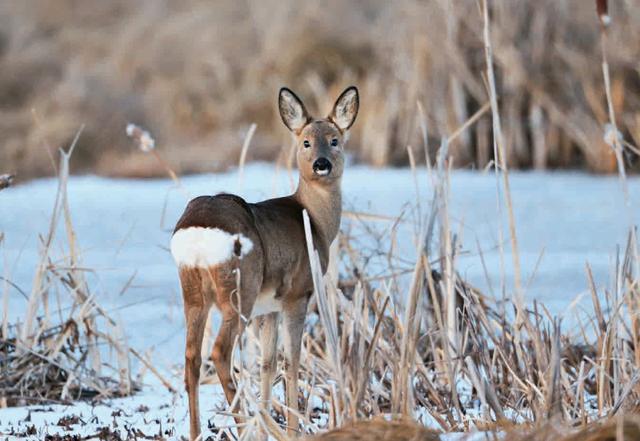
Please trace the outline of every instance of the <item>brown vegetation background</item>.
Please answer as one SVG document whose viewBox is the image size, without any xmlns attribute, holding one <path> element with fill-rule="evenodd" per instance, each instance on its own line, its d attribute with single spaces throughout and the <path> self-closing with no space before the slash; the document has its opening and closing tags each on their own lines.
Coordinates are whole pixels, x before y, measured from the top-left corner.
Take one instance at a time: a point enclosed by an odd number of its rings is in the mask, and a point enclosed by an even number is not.
<svg viewBox="0 0 640 441">
<path fill-rule="evenodd" d="M 353 83 L 360 87 L 362 108 L 349 145 L 356 160 L 380 166 L 405 164 L 409 144 L 419 158 L 434 154 L 441 136 L 451 133 L 489 100 L 483 77 L 482 17 L 476 0 L 369 0 L 309 2 L 290 0 L 199 1 L 195 0 L 31 0 L 0 2 L 0 172 L 12 172 L 23 178 L 52 174 L 49 151 L 70 142 L 81 125 L 85 126 L 72 166 L 75 171 L 111 175 L 150 176 L 162 173 L 159 165 L 137 153 L 124 133 L 127 121 L 139 124 L 152 131 L 162 156 L 180 173 L 216 170 L 237 162 L 245 135 L 253 122 L 258 126 L 249 151 L 248 160 L 286 160 L 291 142 L 276 113 L 277 89 L 286 84 L 298 92 L 312 110 L 326 112 L 341 89 Z M 593 2 L 584 0 L 492 0 L 491 4 L 492 32 L 501 111 L 510 166 L 522 168 L 582 168 L 598 172 L 615 172 L 615 156 L 603 139 L 607 113 L 602 76 L 599 26 Z M 618 0 L 610 4 L 612 20 L 607 46 L 612 75 L 612 95 L 620 129 L 628 143 L 640 145 L 640 0 Z M 482 168 L 492 161 L 491 121 L 488 112 L 451 147 L 456 166 Z M 426 126 L 429 144 L 425 149 L 422 132 Z M 628 153 L 627 160 L 634 169 L 634 156 Z"/>
</svg>

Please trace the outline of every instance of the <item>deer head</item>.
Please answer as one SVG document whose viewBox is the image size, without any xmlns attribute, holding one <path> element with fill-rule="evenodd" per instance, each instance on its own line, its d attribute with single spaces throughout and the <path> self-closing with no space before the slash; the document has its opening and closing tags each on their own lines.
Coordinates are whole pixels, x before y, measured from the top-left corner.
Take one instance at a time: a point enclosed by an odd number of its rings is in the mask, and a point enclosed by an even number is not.
<svg viewBox="0 0 640 441">
<path fill-rule="evenodd" d="M 344 162 L 344 144 L 347 130 L 352 126 L 358 113 L 359 103 L 358 89 L 352 86 L 344 91 L 337 100 L 331 112 L 326 118 L 316 119 L 310 116 L 300 98 L 288 88 L 281 88 L 279 95 L 279 109 L 281 117 L 284 123 L 295 136 L 297 145 L 296 157 L 301 179 L 311 182 L 323 184 L 330 184 L 340 180 L 343 172 Z"/>
</svg>

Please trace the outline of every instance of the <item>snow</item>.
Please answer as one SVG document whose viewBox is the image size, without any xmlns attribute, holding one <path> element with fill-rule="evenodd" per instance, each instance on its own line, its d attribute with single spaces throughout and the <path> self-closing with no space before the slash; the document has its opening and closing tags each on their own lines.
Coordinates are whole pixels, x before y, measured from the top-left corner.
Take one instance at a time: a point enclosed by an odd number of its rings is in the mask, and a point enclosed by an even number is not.
<svg viewBox="0 0 640 441">
<path fill-rule="evenodd" d="M 169 251 L 171 231 L 190 197 L 224 191 L 236 193 L 252 201 L 288 193 L 295 178 L 269 164 L 253 164 L 246 167 L 240 180 L 237 172 L 185 177 L 179 189 L 169 180 L 108 179 L 92 176 L 71 177 L 68 187 L 72 215 L 82 253 L 82 265 L 94 270 L 87 275 L 98 302 L 123 324 L 130 345 L 141 352 L 152 350 L 153 363 L 182 390 L 179 370 L 183 363 L 184 324 L 177 272 Z M 626 207 L 618 178 L 567 172 L 551 173 L 517 172 L 510 175 L 519 249 L 527 300 L 537 299 L 555 314 L 568 315 L 578 302 L 573 301 L 587 290 L 586 262 L 591 266 L 598 287 L 609 286 L 617 245 L 623 246 L 631 220 L 635 221 L 640 213 L 640 178 L 629 178 L 630 209 Z M 464 278 L 485 292 L 501 295 L 501 263 L 497 233 L 502 227 L 505 252 L 504 267 L 506 293 L 512 292 L 514 270 L 510 253 L 506 208 L 502 207 L 502 222 L 497 210 L 495 175 L 470 171 L 453 171 L 450 184 L 452 229 L 463 244 L 463 253 L 458 259 L 457 268 Z M 39 235 L 47 230 L 56 190 L 55 179 L 40 179 L 0 192 L 0 231 L 6 235 L 0 253 L 4 273 L 25 292 L 29 292 L 38 253 Z M 401 225 L 398 236 L 403 255 L 409 263 L 414 256 L 416 231 L 411 221 L 415 216 L 416 189 L 412 172 L 406 169 L 374 169 L 363 166 L 351 166 L 346 169 L 343 181 L 344 209 L 395 217 L 404 212 L 407 221 Z M 59 430 L 55 424 L 64 413 L 82 413 L 84 419 L 98 414 L 100 422 L 126 424 L 151 418 L 163 421 L 163 429 L 186 435 L 187 428 L 185 395 L 173 398 L 147 376 L 151 384 L 138 396 L 92 407 L 84 402 L 69 409 L 53 406 L 43 406 L 54 411 L 38 412 L 31 408 L 31 423 L 43 430 Z M 0 409 L 0 433 L 7 433 L 29 414 L 29 408 Z M 14 323 L 23 320 L 26 304 L 24 297 L 10 287 L 9 296 L 9 320 Z M 430 205 L 431 189 L 426 169 L 418 171 L 420 203 L 423 213 Z M 202 390 L 203 423 L 215 407 Z M 381 234 L 388 233 L 391 221 L 371 221 Z M 127 417 L 106 416 L 113 407 L 122 407 Z M 151 417 L 135 410 L 142 403 L 151 408 Z M 158 425 L 142 422 L 149 433 L 157 433 Z M 357 229 L 357 223 L 345 219 L 342 226 Z M 490 278 L 488 283 L 479 254 L 480 249 Z M 63 234 L 53 250 L 63 252 Z"/>
<path fill-rule="evenodd" d="M 65 435 L 70 433 L 83 436 L 95 435 L 106 428 L 113 432 L 119 432 L 123 439 L 127 439 L 128 434 L 164 437 L 166 439 L 176 439 L 188 433 L 189 422 L 188 417 L 188 406 L 186 394 L 174 395 L 159 387 L 149 387 L 144 393 L 126 398 L 103 400 L 99 403 L 79 402 L 69 405 L 50 405 L 8 408 L 0 410 L 0 436 L 4 440 L 6 435 L 12 435 L 18 438 L 20 434 L 29 434 L 28 439 L 40 440 L 49 435 Z M 210 416 L 224 408 L 213 408 L 210 403 L 223 403 L 224 396 L 221 388 L 216 385 L 202 385 L 200 389 L 202 398 L 208 397 L 201 405 L 202 412 Z M 209 421 L 203 417 L 204 428 L 209 425 Z M 216 419 L 219 428 L 221 419 Z M 212 416 L 211 423 L 215 422 Z"/>
</svg>

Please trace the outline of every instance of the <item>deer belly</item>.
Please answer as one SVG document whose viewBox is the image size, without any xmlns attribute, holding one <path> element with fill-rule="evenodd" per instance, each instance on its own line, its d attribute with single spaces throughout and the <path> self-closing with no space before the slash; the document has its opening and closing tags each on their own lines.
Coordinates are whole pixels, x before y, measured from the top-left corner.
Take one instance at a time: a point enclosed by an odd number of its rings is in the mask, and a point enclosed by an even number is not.
<svg viewBox="0 0 640 441">
<path fill-rule="evenodd" d="M 252 318 L 268 314 L 274 312 L 280 312 L 282 309 L 282 304 L 281 300 L 276 298 L 276 294 L 275 289 L 265 289 L 259 293 L 254 304 L 251 315 Z"/>
</svg>

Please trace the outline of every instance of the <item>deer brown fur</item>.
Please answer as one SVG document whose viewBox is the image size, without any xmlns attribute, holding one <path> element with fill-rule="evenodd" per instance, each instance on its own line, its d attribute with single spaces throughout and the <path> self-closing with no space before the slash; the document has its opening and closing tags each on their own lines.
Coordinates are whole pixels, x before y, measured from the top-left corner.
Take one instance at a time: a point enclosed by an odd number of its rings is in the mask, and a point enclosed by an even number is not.
<svg viewBox="0 0 640 441">
<path fill-rule="evenodd" d="M 231 362 L 234 340 L 242 331 L 246 319 L 257 317 L 262 355 L 261 374 L 261 399 L 268 410 L 276 367 L 278 323 L 282 319 L 287 407 L 296 412 L 298 408 L 298 392 L 297 385 L 301 340 L 308 302 L 313 290 L 303 222 L 303 209 L 310 215 L 314 244 L 320 257 L 322 272 L 326 271 L 330 245 L 338 233 L 341 215 L 341 180 L 344 164 L 343 148 L 347 131 L 354 122 L 359 105 L 357 88 L 351 86 L 341 94 L 328 118 L 314 119 L 308 114 L 301 100 L 290 89 L 282 88 L 279 94 L 279 111 L 284 123 L 296 137 L 299 183 L 296 192 L 289 196 L 249 204 L 238 196 L 227 194 L 197 197 L 190 202 L 175 228 L 170 248 L 178 266 L 183 295 L 187 331 L 185 357 L 185 382 L 189 400 L 191 440 L 200 434 L 198 390 L 203 332 L 212 305 L 221 313 L 222 321 L 212 352 L 212 358 L 227 400 L 231 404 L 236 391 L 231 374 Z M 298 429 L 297 417 L 289 410 L 287 420 L 290 435 Z"/>
</svg>

